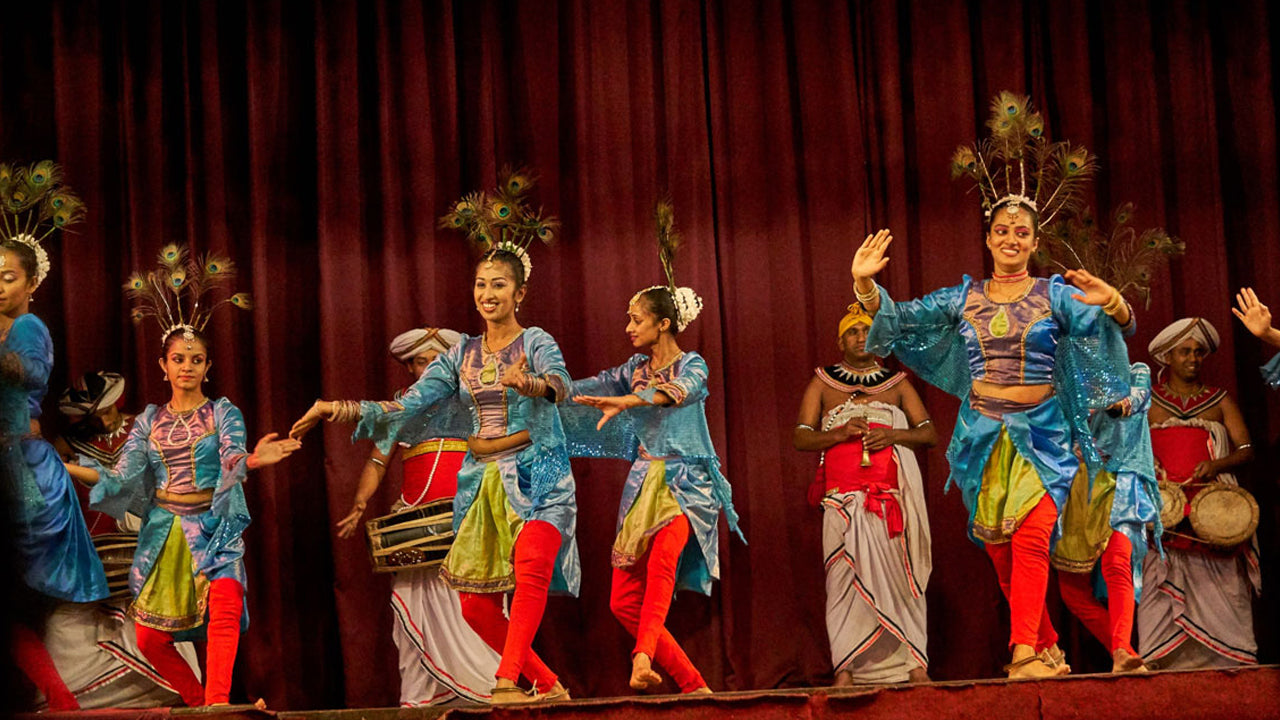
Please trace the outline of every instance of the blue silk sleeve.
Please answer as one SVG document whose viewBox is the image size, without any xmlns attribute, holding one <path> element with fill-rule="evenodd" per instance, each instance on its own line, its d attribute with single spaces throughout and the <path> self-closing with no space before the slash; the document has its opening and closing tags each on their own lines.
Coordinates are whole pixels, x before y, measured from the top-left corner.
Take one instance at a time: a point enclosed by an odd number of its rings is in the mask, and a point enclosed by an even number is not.
<svg viewBox="0 0 1280 720">
<path fill-rule="evenodd" d="M 964 341 L 958 330 L 972 279 L 966 275 L 960 285 L 937 290 L 919 299 L 900 302 L 894 301 L 885 289 L 879 286 L 880 304 L 866 342 L 867 351 L 882 357 L 892 354 L 925 381 L 957 397 L 964 398 L 968 396 L 972 383 Z"/>
<path fill-rule="evenodd" d="M 1280 353 L 1277 353 L 1270 361 L 1261 367 L 1261 372 L 1265 381 L 1272 390 L 1280 389 Z"/>
<path fill-rule="evenodd" d="M 3 347 L 14 359 L 21 369 L 21 374 L 17 379 L 20 386 L 28 392 L 45 389 L 53 364 L 53 348 L 49 333 L 43 322 L 37 316 L 27 313 L 15 319 Z"/>
<path fill-rule="evenodd" d="M 395 400 L 378 402 L 370 401 L 361 401 L 361 416 L 353 435 L 353 440 L 373 439 L 380 452 L 389 455 L 395 443 L 410 424 L 416 422 L 426 422 L 438 404 L 456 395 L 459 388 L 459 370 L 465 345 L 468 338 L 465 334 L 459 342 L 429 364 L 421 378 Z"/>
<path fill-rule="evenodd" d="M 215 491 L 211 509 L 214 515 L 235 525 L 228 530 L 237 534 L 248 525 L 250 519 L 242 485 L 247 475 L 246 431 L 242 413 L 237 407 L 224 397 L 216 401 L 214 411 L 215 424 L 218 434 L 220 467 L 221 475 L 219 485 Z"/>
<path fill-rule="evenodd" d="M 532 327 L 525 330 L 525 351 L 530 373 L 545 380 L 554 395 L 553 402 L 562 403 L 567 400 L 573 383 L 565 365 L 562 353 L 552 336 L 540 328 Z"/>
<path fill-rule="evenodd" d="M 90 507 L 122 521 L 127 512 L 149 505 L 152 485 L 149 463 L 149 441 L 152 423 L 158 407 L 150 404 L 136 419 L 114 468 L 97 467 L 99 480 L 90 491 Z"/>
<path fill-rule="evenodd" d="M 636 353 L 624 364 L 604 370 L 592 377 L 573 381 L 573 395 L 602 396 L 620 396 L 631 393 L 631 381 L 636 368 L 648 359 L 646 355 Z"/>
<path fill-rule="evenodd" d="M 677 407 L 702 402 L 708 395 L 707 386 L 708 368 L 702 357 L 696 353 L 689 352 L 678 363 L 671 380 L 634 393 L 647 403 L 653 404 L 656 393 L 661 392 L 670 398 L 672 405 Z"/>
</svg>

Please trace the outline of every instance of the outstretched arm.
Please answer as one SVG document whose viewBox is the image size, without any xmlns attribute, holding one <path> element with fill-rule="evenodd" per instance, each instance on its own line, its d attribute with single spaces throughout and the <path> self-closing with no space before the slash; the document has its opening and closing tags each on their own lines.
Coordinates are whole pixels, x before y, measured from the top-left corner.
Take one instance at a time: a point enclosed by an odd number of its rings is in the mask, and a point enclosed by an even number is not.
<svg viewBox="0 0 1280 720">
<path fill-rule="evenodd" d="M 351 509 L 348 514 L 336 524 L 338 537 L 344 539 L 351 537 L 356 532 L 369 500 L 376 491 L 386 472 L 386 465 L 391 456 L 382 453 L 374 447 L 362 470 Z"/>
</svg>

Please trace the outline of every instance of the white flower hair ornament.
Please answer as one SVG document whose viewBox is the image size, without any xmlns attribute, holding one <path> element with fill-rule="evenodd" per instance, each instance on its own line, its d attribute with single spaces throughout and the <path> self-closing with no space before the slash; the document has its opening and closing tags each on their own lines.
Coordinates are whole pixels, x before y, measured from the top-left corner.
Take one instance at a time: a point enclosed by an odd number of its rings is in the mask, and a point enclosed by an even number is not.
<svg viewBox="0 0 1280 720">
<path fill-rule="evenodd" d="M 43 160 L 28 167 L 0 164 L 0 237 L 26 245 L 33 250 L 36 260 L 35 285 L 39 286 L 50 272 L 51 264 L 47 252 L 41 243 L 56 230 L 64 229 L 83 220 L 85 213 L 83 202 L 68 188 L 62 184 L 62 168 L 52 160 Z"/>
<path fill-rule="evenodd" d="M 682 238 L 674 228 L 674 211 L 670 200 L 663 200 L 656 205 L 654 216 L 660 261 L 667 279 L 667 284 L 648 287 L 634 294 L 630 303 L 635 304 L 645 292 L 660 289 L 665 290 L 671 298 L 676 310 L 676 332 L 683 332 L 688 325 L 698 317 L 703 307 L 703 301 L 692 288 L 677 286 L 674 279 L 674 255 L 680 244 Z"/>
</svg>

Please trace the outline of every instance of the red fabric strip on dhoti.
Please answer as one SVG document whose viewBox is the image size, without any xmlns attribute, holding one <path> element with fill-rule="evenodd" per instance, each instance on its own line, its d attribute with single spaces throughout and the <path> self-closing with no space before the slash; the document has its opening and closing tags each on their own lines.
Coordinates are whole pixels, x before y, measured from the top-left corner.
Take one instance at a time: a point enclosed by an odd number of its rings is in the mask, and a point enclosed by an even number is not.
<svg viewBox="0 0 1280 720">
<path fill-rule="evenodd" d="M 825 451 L 823 465 L 818 469 L 827 493 L 844 493 L 862 490 L 865 494 L 864 508 L 884 519 L 891 537 L 897 537 L 904 529 L 902 510 L 896 494 L 898 487 L 898 470 L 892 446 L 869 454 L 871 465 L 863 467 L 863 445 L 861 440 L 850 440 L 831 447 Z M 886 427 L 872 423 L 871 428 Z"/>
</svg>

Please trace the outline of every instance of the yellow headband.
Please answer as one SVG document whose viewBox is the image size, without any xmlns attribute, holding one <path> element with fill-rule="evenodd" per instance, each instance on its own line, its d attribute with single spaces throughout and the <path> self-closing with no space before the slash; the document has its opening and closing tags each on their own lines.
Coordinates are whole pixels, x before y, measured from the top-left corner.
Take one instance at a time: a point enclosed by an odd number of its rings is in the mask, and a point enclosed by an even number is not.
<svg viewBox="0 0 1280 720">
<path fill-rule="evenodd" d="M 862 324 L 870 326 L 874 319 L 868 315 L 860 303 L 855 303 L 848 306 L 848 313 L 840 320 L 838 328 L 838 339 L 843 337 L 846 332 L 855 325 Z"/>
</svg>

